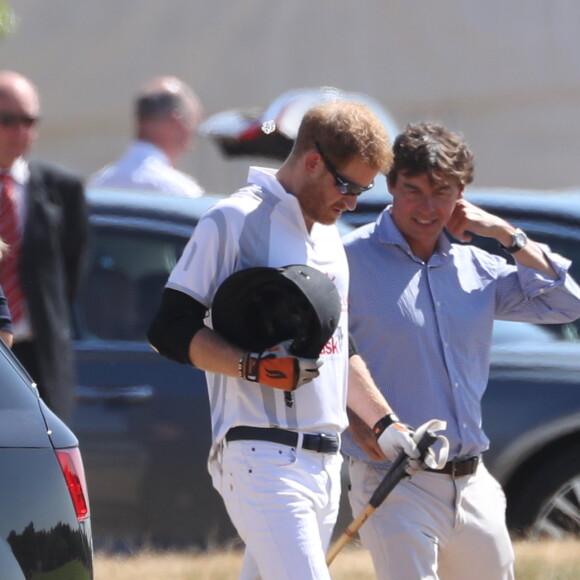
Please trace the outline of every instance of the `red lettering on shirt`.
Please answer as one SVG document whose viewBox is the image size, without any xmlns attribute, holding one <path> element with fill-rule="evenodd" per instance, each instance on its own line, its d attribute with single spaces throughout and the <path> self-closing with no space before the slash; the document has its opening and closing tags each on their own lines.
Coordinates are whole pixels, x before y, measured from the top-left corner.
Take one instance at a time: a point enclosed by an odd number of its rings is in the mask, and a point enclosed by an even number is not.
<svg viewBox="0 0 580 580">
<path fill-rule="evenodd" d="M 333 336 L 325 345 L 321 353 L 323 355 L 327 355 L 336 354 L 340 352 L 340 344 L 336 337 Z"/>
</svg>

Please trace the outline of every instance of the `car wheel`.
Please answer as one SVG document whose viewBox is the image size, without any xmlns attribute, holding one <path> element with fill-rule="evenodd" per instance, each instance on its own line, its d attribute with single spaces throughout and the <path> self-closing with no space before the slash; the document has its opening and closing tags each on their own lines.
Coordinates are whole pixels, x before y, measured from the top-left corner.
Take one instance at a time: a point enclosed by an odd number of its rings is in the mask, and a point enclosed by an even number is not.
<svg viewBox="0 0 580 580">
<path fill-rule="evenodd" d="M 580 537 L 580 451 L 569 447 L 567 451 L 542 464 L 541 469 L 533 474 L 526 484 L 512 511 L 512 519 L 518 528 L 526 532 L 532 537 L 549 537 L 557 539 L 572 535 Z"/>
</svg>

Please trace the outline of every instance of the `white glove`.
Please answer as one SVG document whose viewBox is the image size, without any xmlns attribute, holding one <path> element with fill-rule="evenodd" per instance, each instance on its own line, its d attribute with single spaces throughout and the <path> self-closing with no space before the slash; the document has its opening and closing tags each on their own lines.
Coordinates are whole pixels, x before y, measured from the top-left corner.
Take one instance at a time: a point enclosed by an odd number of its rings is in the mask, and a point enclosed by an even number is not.
<svg viewBox="0 0 580 580">
<path fill-rule="evenodd" d="M 395 414 L 389 414 L 378 422 L 373 429 L 382 451 L 389 459 L 394 460 L 403 450 L 410 459 L 406 471 L 410 475 L 425 468 L 436 469 L 441 469 L 447 461 L 449 446 L 447 438 L 442 435 L 435 435 L 436 431 L 445 429 L 447 425 L 445 421 L 433 419 L 420 426 L 415 432 L 408 426 L 400 422 Z M 426 441 L 427 445 L 423 450 L 422 441 L 428 434 L 432 440 Z"/>
<path fill-rule="evenodd" d="M 403 450 L 408 457 L 414 459 L 418 459 L 420 454 L 413 436 L 413 432 L 410 427 L 400 422 L 397 416 L 393 412 L 380 420 L 376 423 L 373 429 L 379 445 L 383 452 L 389 460 L 394 461 Z"/>
<path fill-rule="evenodd" d="M 441 469 L 445 466 L 448 457 L 449 445 L 448 439 L 443 435 L 436 435 L 435 432 L 441 430 L 445 430 L 447 426 L 446 421 L 433 419 L 418 427 L 413 435 L 413 439 L 418 446 L 422 447 L 420 442 L 427 433 L 436 440 L 430 442 L 427 448 L 421 454 L 421 449 L 418 449 L 420 453 L 419 468 Z"/>
</svg>

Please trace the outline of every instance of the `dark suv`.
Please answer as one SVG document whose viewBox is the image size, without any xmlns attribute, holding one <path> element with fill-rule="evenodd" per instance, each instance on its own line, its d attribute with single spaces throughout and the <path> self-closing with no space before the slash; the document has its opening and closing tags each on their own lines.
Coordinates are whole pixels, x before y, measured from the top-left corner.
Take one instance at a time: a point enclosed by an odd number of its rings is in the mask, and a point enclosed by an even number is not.
<svg viewBox="0 0 580 580">
<path fill-rule="evenodd" d="M 92 545 L 89 506 L 82 461 L 76 437 L 46 406 L 40 399 L 37 391 L 29 376 L 0 339 L 0 579 L 49 578 L 55 580 L 73 578 L 92 579 Z"/>
</svg>

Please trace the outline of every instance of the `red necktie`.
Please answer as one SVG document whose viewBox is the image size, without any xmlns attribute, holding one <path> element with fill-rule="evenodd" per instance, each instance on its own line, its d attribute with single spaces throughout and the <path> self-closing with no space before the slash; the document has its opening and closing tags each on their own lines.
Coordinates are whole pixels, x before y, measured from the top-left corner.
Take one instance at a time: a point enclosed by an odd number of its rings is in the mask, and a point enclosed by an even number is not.
<svg viewBox="0 0 580 580">
<path fill-rule="evenodd" d="M 0 183 L 2 190 L 0 201 L 0 237 L 9 247 L 0 261 L 0 282 L 8 303 L 13 323 L 17 322 L 22 318 L 24 309 L 24 298 L 20 284 L 19 270 L 20 266 L 20 260 L 21 238 L 12 177 L 5 173 L 0 173 Z"/>
</svg>

